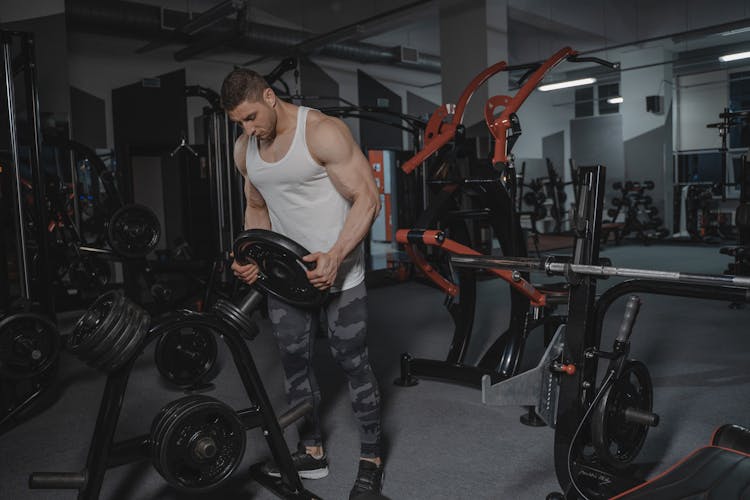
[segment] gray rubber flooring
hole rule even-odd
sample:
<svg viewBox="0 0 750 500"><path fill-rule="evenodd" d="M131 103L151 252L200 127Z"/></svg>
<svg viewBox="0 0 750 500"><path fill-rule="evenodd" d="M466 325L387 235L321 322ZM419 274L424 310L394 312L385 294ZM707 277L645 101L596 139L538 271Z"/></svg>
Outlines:
<svg viewBox="0 0 750 500"><path fill-rule="evenodd" d="M542 499L557 488L552 451L554 432L551 428L531 428L519 424L520 408L483 406L478 389L423 379L415 388L400 388L391 384L398 374L400 353L408 352L417 357L443 359L452 336L452 322L444 307L441 292L414 282L370 290L370 351L373 367L381 383L387 454L387 476L383 493L393 500L462 499ZM639 459L654 466L655 474L709 440L714 427L724 423L750 424L750 339L748 328L750 309L731 309L724 302L646 295L635 329L632 356L647 363L655 385L655 411L662 416L662 424L651 431ZM69 355L63 355L60 383L63 392L49 409L0 437L0 498L16 500L75 499L76 491L28 490L27 481L31 471L78 471L85 463L105 378ZM324 499L346 499L356 473L358 449L357 429L351 413L345 378L329 355L323 339L316 345L317 371L324 398L323 415L331 473L326 479L306 482L308 488ZM249 431L245 461L225 488L201 497L181 495L170 488L147 462L110 469L105 478L101 499L157 499L198 498L225 499L268 499L276 497L243 477L247 466L269 455L259 430ZM653 246L610 247L601 253L618 266L721 274L728 260L713 247ZM147 433L153 418L164 404L183 395L164 386L153 367L153 352L145 352L132 374L117 432L117 440ZM480 281L475 334L467 361L474 362L507 324L508 287L497 280ZM250 346L276 410L285 410L282 376L278 354L266 322L261 321L261 334ZM224 367L211 394L236 408L246 407L248 402L226 351L221 352ZM615 306L605 322L603 347L610 347L623 309L624 299ZM541 333L536 331L529 340L524 365L532 366L541 353ZM293 447L297 440L293 430L287 430L288 441ZM600 292L617 281L600 281Z"/></svg>

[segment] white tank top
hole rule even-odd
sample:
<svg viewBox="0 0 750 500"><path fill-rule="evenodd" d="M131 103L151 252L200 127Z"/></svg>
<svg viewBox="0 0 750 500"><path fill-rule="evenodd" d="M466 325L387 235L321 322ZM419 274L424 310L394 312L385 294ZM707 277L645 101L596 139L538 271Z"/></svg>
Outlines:
<svg viewBox="0 0 750 500"><path fill-rule="evenodd" d="M293 239L311 252L328 252L338 239L352 204L334 188L326 170L313 159L306 144L306 121L309 108L299 106L295 133L288 151L281 160L271 163L264 161L259 154L257 140L252 138L247 142L246 165L248 178L264 198L269 213L272 230ZM364 255L362 241L357 246L343 261L331 290L335 292L349 289L364 281Z"/></svg>

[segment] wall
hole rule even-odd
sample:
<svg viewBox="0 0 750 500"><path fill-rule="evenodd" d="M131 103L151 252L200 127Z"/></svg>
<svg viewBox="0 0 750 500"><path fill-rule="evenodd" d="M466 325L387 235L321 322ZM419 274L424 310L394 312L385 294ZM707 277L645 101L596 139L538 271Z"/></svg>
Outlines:
<svg viewBox="0 0 750 500"><path fill-rule="evenodd" d="M708 123L720 121L718 116L728 104L728 74L726 70L682 76L677 79L677 85L675 91L677 102L676 111L677 119L675 125L675 149L679 151L718 148L722 145L717 129L705 128Z"/></svg>

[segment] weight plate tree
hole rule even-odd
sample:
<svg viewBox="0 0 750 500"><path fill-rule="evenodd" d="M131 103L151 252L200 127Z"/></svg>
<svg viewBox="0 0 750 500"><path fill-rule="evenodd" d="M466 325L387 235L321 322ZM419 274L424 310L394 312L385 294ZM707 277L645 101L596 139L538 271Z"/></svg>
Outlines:
<svg viewBox="0 0 750 500"><path fill-rule="evenodd" d="M282 429L312 410L311 404L300 405L277 417L264 387L245 337L218 313L202 313L186 310L175 311L161 317L152 326L149 315L119 292L108 292L97 299L77 323L68 340L68 347L85 362L108 374L83 472L36 472L30 475L29 486L38 489L79 489L78 500L95 500L99 498L106 472L109 468L149 458L159 473L175 488L190 492L208 491L223 485L242 460L245 444L245 432L259 427L280 470L280 478L266 476L260 463L251 466L248 476L283 498L303 500L318 498L304 487L294 466ZM118 442L114 440L129 378L138 356L151 341L166 337L157 356L168 356L180 346L190 359L195 354L196 374L210 365L213 358L209 341L208 356L197 355L210 335L218 335L226 342L251 407L237 411L206 395L193 395L168 403L154 419L149 433ZM321 304L325 294L310 286L303 286L308 267L300 260L309 252L289 239L268 231L244 232L238 239L239 255L250 255L258 260L264 279L264 289L283 300L307 306ZM239 305L229 304L242 314L251 314L262 298L259 288L253 287ZM180 381L184 374L176 368L171 376Z"/></svg>

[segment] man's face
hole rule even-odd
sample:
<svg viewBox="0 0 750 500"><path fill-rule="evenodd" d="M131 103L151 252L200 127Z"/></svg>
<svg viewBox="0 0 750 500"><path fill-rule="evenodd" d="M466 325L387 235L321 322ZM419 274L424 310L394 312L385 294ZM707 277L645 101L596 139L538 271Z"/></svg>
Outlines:
<svg viewBox="0 0 750 500"><path fill-rule="evenodd" d="M245 134L251 137L257 137L264 141L274 140L276 133L276 114L272 103L264 91L264 97L259 101L250 101L246 100L233 109L228 112L228 116L234 122L239 123Z"/></svg>

